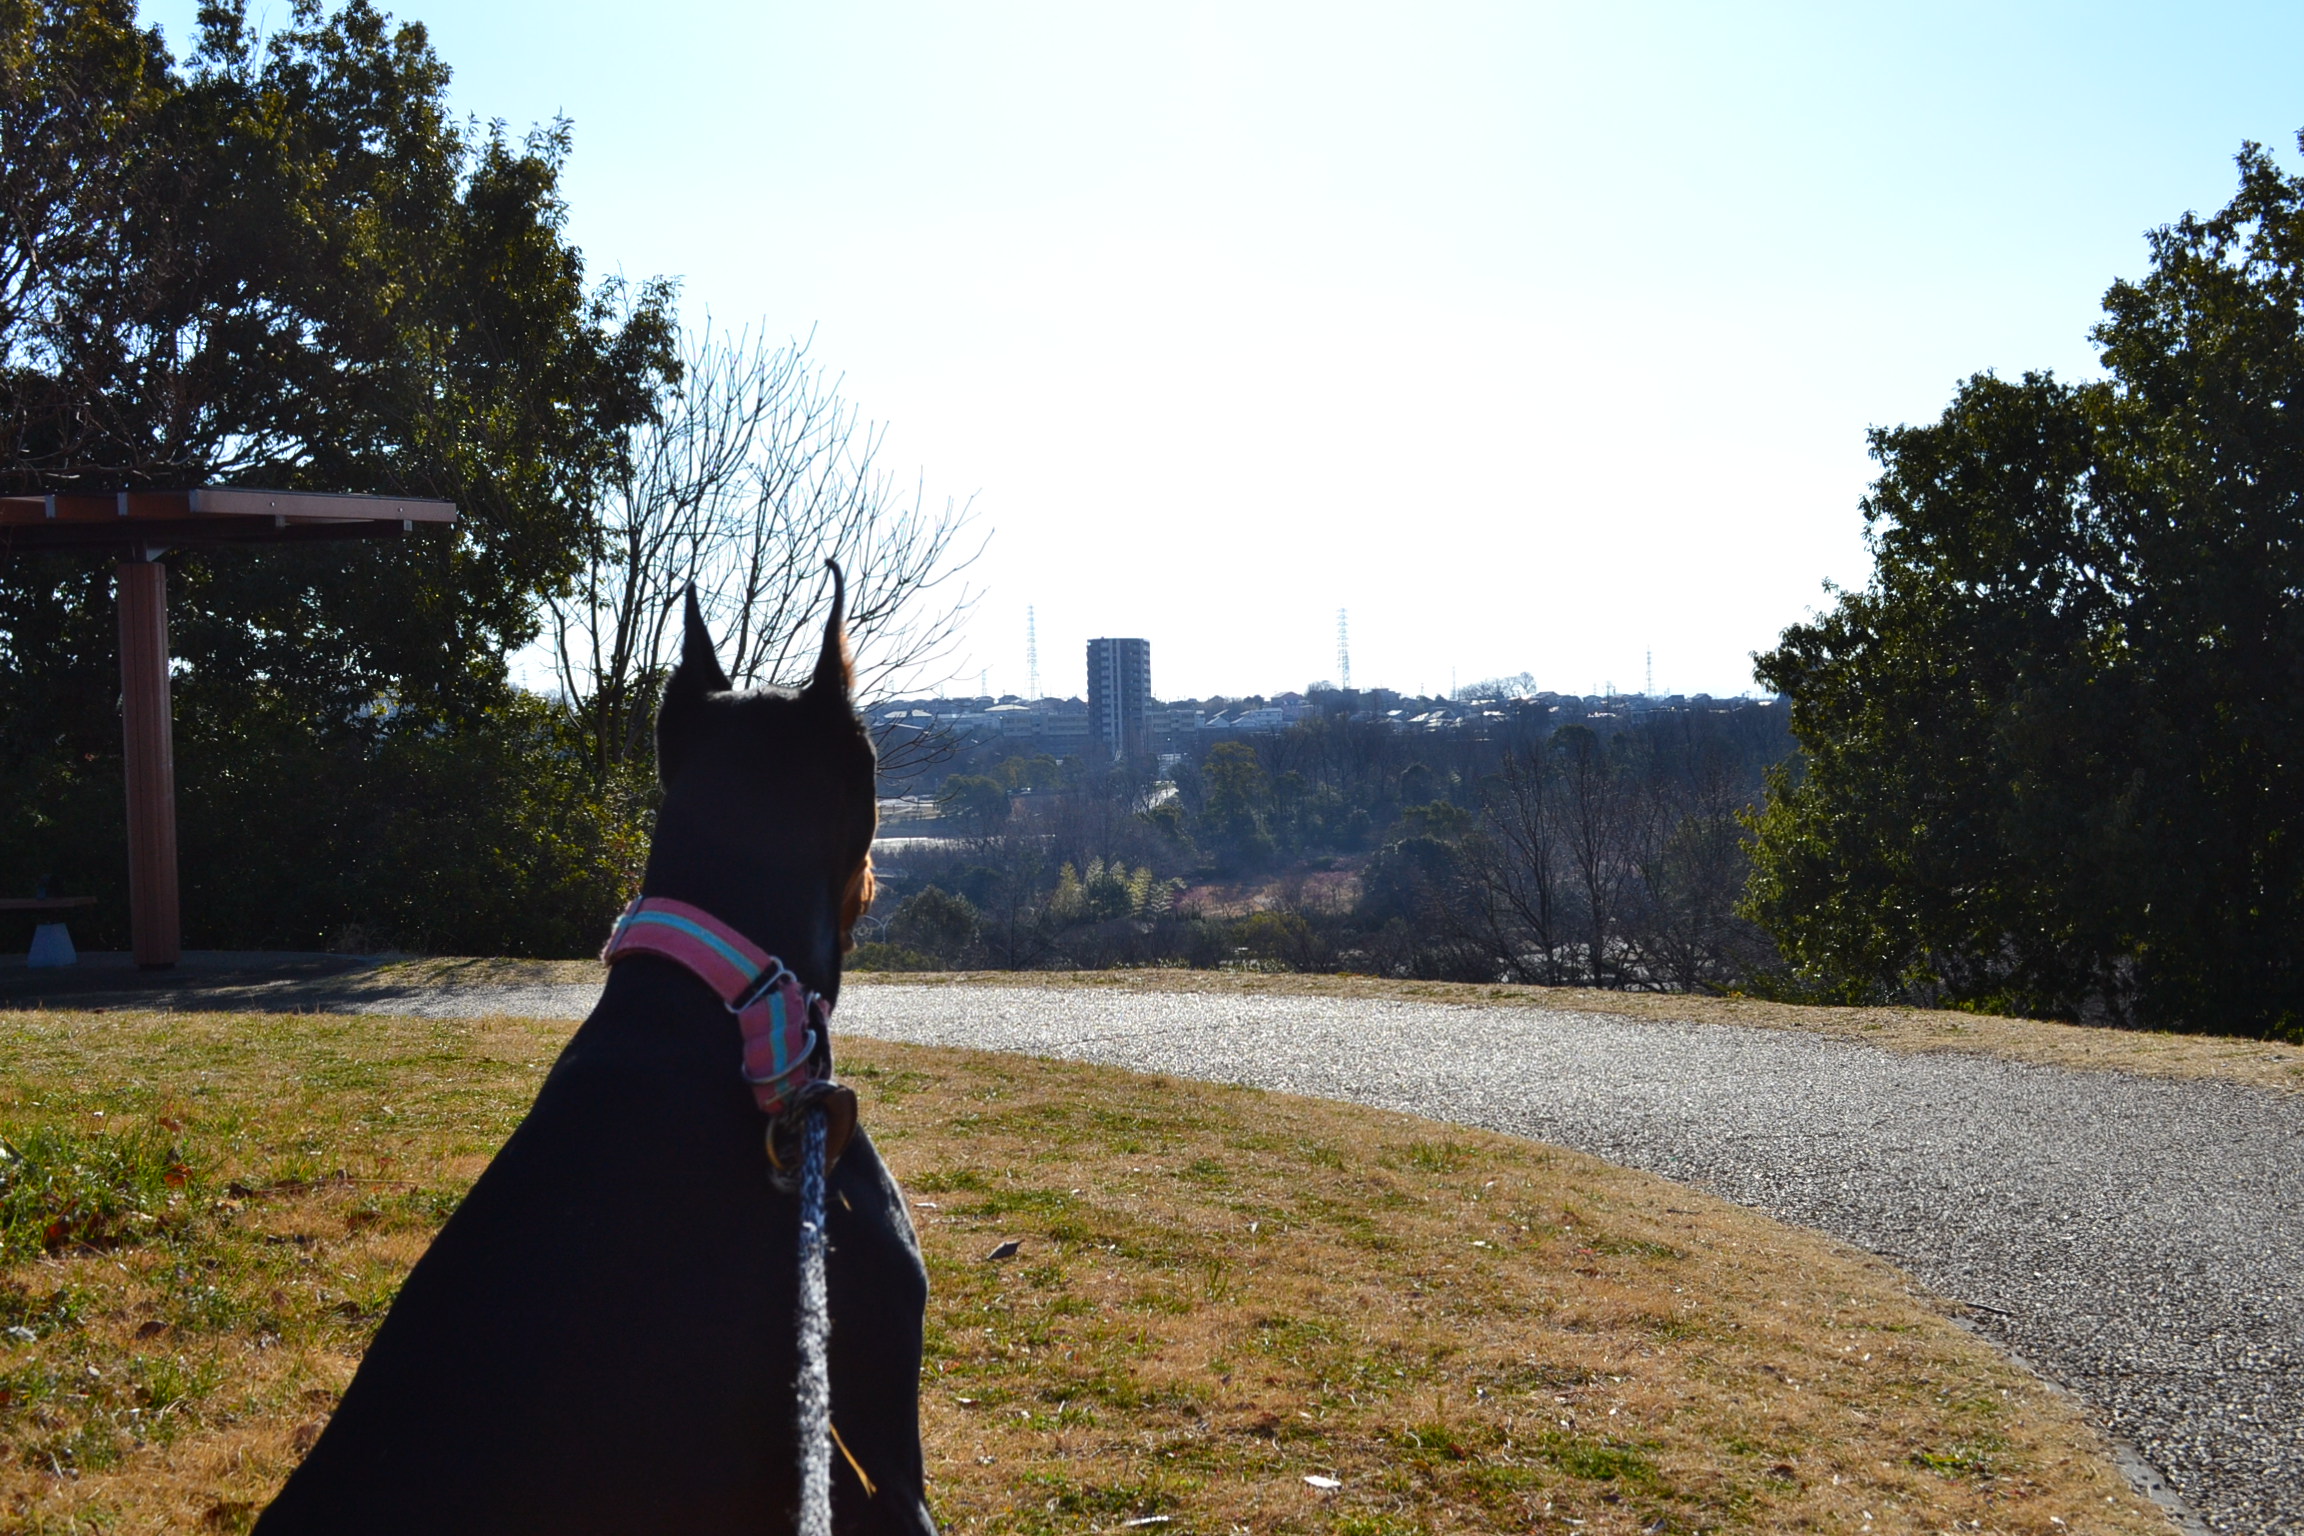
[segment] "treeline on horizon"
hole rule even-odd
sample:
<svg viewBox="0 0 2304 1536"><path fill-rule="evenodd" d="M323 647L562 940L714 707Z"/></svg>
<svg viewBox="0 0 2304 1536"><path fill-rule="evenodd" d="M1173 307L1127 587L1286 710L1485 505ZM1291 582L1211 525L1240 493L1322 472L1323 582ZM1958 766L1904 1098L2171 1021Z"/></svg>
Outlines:
<svg viewBox="0 0 2304 1536"><path fill-rule="evenodd" d="M1757 658L1756 679L1786 704L1728 703L1622 721L1528 717L1442 739L1329 716L1191 751L1171 774L994 754L948 765L956 846L902 850L862 961L884 965L1237 964L1920 1004L2183 1030L2304 1039L2304 182L2249 144L2229 206L2152 232L2147 271L2106 294L2095 379L1972 377L1935 421L1872 433L1871 577ZM752 573L711 593L746 680L772 679L815 608L821 555L841 551L860 601L859 660L888 682L950 640L963 522L890 493L875 435L803 354L682 329L674 284L593 280L565 232L566 123L518 138L453 114L426 34L364 3L302 4L261 34L236 4L209 5L181 63L123 0L31 0L0 15L0 491L224 484L443 496L464 510L456 530L397 543L169 554L185 936L192 947L585 955L637 882L655 797L647 724L662 677L667 595L700 574ZM92 948L127 938L112 561L10 553L0 563L0 894L50 888L100 899L74 926ZM543 635L560 657L561 697L515 689L505 658Z"/></svg>
<svg viewBox="0 0 2304 1536"><path fill-rule="evenodd" d="M1792 750L1782 707L1746 702L1586 717L1575 707L1504 712L1482 733L1407 732L1350 713L1338 705L1288 728L1205 745L1157 777L1148 763L1100 766L979 746L940 785L944 837L896 844L884 861L879 927L854 960L874 968L1210 966L1719 991L1764 973L1772 953L1764 935L1737 911L1748 869L1742 818L1759 799L1768 769Z"/></svg>

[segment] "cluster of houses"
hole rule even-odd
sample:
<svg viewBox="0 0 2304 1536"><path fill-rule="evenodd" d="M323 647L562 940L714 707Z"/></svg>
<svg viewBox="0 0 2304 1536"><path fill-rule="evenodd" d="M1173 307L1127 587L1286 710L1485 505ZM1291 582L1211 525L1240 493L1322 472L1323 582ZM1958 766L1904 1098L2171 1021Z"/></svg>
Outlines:
<svg viewBox="0 0 2304 1536"><path fill-rule="evenodd" d="M1433 733L1503 729L1538 715L1551 725L1574 719L1609 720L1665 710L1718 708L1742 701L1714 700L1709 696L1569 695L1547 692L1512 698L1456 699L1405 696L1389 689L1316 690L1267 696L1146 702L1141 714L1141 739L1149 752L1194 754L1201 744L1246 734L1283 731L1310 716L1337 716L1404 732ZM1063 757L1111 749L1088 702L1076 697L1029 700L1011 696L891 700L871 708L874 724L949 734L976 743L1012 742L1020 749Z"/></svg>

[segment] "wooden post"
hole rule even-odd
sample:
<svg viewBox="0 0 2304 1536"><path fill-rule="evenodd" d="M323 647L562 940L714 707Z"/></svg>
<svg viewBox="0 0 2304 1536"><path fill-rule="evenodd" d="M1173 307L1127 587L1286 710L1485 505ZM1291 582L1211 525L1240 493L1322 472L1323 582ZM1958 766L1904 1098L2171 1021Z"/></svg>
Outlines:
<svg viewBox="0 0 2304 1536"><path fill-rule="evenodd" d="M164 567L155 559L135 559L117 566L133 945L137 965L148 970L172 967L180 960L180 920Z"/></svg>

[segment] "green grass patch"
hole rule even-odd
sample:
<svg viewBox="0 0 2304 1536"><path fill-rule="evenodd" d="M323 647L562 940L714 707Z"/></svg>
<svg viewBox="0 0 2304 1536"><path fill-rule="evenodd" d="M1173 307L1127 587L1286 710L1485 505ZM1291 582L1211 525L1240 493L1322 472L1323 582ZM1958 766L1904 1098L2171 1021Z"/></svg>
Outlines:
<svg viewBox="0 0 2304 1536"><path fill-rule="evenodd" d="M79 1132L48 1123L17 1127L0 1120L0 1262L77 1248L105 1249L149 1240L184 1226L202 1192L196 1170L170 1130L141 1125L120 1131Z"/></svg>

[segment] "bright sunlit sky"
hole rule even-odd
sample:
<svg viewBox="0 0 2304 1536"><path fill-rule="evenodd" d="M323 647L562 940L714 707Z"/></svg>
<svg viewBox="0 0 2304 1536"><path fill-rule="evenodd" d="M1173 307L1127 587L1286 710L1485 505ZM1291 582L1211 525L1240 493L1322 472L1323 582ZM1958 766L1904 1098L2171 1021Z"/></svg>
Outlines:
<svg viewBox="0 0 2304 1536"><path fill-rule="evenodd" d="M792 4L729 0L401 0L454 70L457 108L521 128L562 113L574 121L570 230L596 274L677 275L686 315L805 335L934 493L971 497L991 538L951 692L1023 691L1026 604L1036 608L1043 691L1080 692L1088 636L1148 636L1158 695L1272 692L1335 676L1335 612L1349 609L1354 682L1423 691L1524 670L1561 691L1642 688L1723 694L1752 689L1749 655L1822 602L1824 582L1862 583L1866 426L1931 419L1969 372L2092 368L2087 332L2109 281L2144 270L2146 229L2226 200L2243 138L2291 148L2304 119L2304 7L2265 4L1585 5ZM181 44L193 0L145 7Z"/></svg>

